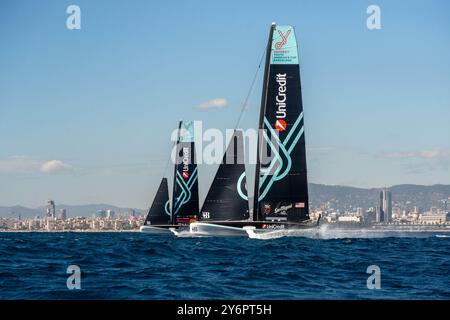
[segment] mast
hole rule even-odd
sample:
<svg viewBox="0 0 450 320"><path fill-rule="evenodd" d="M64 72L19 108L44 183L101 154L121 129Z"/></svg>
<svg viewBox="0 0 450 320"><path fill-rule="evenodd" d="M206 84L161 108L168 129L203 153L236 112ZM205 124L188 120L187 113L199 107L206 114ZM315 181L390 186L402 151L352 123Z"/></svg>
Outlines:
<svg viewBox="0 0 450 320"><path fill-rule="evenodd" d="M263 83L263 87L261 99L260 114L258 126L257 140L258 138L257 147L257 152L255 174L254 194L253 205L253 221L260 221L259 214L259 200L260 190L259 186L260 182L260 172L261 144L263 140L261 137L261 133L264 128L264 118L266 109L267 99L267 90L269 79L269 74L271 55L271 50L273 38L273 34L277 25L273 22L270 29L269 37L266 50L266 56Z"/></svg>
<svg viewBox="0 0 450 320"><path fill-rule="evenodd" d="M175 159L173 179L172 197L171 216L171 224L174 225L175 223L175 216L174 211L176 199L175 200L176 195L175 190L176 190L177 178L177 166L179 151L180 134L182 122L180 119L177 134L177 139L175 149Z"/></svg>

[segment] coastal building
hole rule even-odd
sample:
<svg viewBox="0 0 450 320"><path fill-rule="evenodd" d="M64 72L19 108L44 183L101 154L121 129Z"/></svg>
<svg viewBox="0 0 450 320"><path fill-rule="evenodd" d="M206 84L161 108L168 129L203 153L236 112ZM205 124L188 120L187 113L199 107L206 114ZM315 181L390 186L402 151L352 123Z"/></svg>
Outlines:
<svg viewBox="0 0 450 320"><path fill-rule="evenodd" d="M115 211L110 209L108 210L107 211L106 217L109 218L114 218L115 216Z"/></svg>
<svg viewBox="0 0 450 320"><path fill-rule="evenodd" d="M402 215L402 212L400 207L393 207L392 210L391 221L399 219Z"/></svg>
<svg viewBox="0 0 450 320"><path fill-rule="evenodd" d="M67 219L67 213L66 209L60 209L58 218L59 220L63 220L63 221Z"/></svg>
<svg viewBox="0 0 450 320"><path fill-rule="evenodd" d="M124 221L120 220L115 220L114 223L114 230L120 230L124 229L125 224Z"/></svg>
<svg viewBox="0 0 450 320"><path fill-rule="evenodd" d="M92 230L94 231L99 230L129 230L138 229L145 221L145 217L140 216L133 219L125 217L113 219L103 218L93 218L95 219L80 217L68 218L65 220L57 219L53 219L45 217L44 219L30 219L18 220L18 218L0 218L0 230L29 231L56 231L73 230L77 231Z"/></svg>
<svg viewBox="0 0 450 320"><path fill-rule="evenodd" d="M433 215L439 214L439 210L440 211L438 207L431 207L430 209L430 213Z"/></svg>
<svg viewBox="0 0 450 320"><path fill-rule="evenodd" d="M102 218L106 217L107 213L106 214L106 210L98 210L95 215L96 218Z"/></svg>
<svg viewBox="0 0 450 320"><path fill-rule="evenodd" d="M47 201L47 205L46 214L47 218L54 219L56 219L56 208L55 201L51 200L49 200Z"/></svg>
<svg viewBox="0 0 450 320"><path fill-rule="evenodd" d="M103 219L99 221L99 225L100 229L106 230L108 229L112 229L112 221L108 220L105 220Z"/></svg>
<svg viewBox="0 0 450 320"><path fill-rule="evenodd" d="M97 230L98 228L99 230L99 225L98 221L94 219L94 220L91 221L91 227L90 225L91 229Z"/></svg>
<svg viewBox="0 0 450 320"><path fill-rule="evenodd" d="M446 213L427 213L425 214L421 214L419 217L419 222L425 224L443 224L450 221L450 214Z"/></svg>
<svg viewBox="0 0 450 320"><path fill-rule="evenodd" d="M358 207L356 212L357 216L363 217L362 216L364 215L364 209L360 207Z"/></svg>
<svg viewBox="0 0 450 320"><path fill-rule="evenodd" d="M51 231L55 230L56 225L56 221L52 219L47 219L46 222L46 229L47 231Z"/></svg>
<svg viewBox="0 0 450 320"><path fill-rule="evenodd" d="M378 206L376 209L376 222L379 223L384 222L384 214L381 206Z"/></svg>
<svg viewBox="0 0 450 320"><path fill-rule="evenodd" d="M338 218L338 222L345 222L360 223L361 221L361 216L349 215L347 216L339 216Z"/></svg>
<svg viewBox="0 0 450 320"><path fill-rule="evenodd" d="M378 217L377 215L377 222L383 222L387 223L392 221L392 194L391 192L386 190L382 190L380 193L379 215Z"/></svg>
<svg viewBox="0 0 450 320"><path fill-rule="evenodd" d="M33 231L31 230L36 230L40 228L40 224L39 222L41 221L34 219L33 220L29 220L28 223L28 230Z"/></svg>
<svg viewBox="0 0 450 320"><path fill-rule="evenodd" d="M363 221L366 223L372 223L376 222L377 215L377 211L374 209L370 210L366 211L368 212L364 212L363 217Z"/></svg>

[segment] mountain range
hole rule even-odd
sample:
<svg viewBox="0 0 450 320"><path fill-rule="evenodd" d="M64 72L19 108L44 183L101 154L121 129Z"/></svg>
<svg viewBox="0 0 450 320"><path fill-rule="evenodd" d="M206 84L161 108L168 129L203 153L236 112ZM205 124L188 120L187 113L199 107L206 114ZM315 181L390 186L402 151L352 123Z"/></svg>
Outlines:
<svg viewBox="0 0 450 320"><path fill-rule="evenodd" d="M359 207L366 209L379 206L381 188L368 188L370 189L341 186L333 186L318 184L310 184L309 187L311 207L314 208L320 207L324 204L329 203L329 207L343 211L352 211ZM393 207L398 207L402 210L410 210L417 206L421 213L429 209L433 206L443 209L450 209L450 185L443 185L439 184L430 186L407 184L403 184L385 188L392 193L392 197ZM447 206L448 201L448 208L444 208Z"/></svg>
<svg viewBox="0 0 450 320"><path fill-rule="evenodd" d="M360 188L344 186L335 186L310 183L309 187L311 208L319 208L325 205L336 210L345 211L353 211L359 207L366 209L377 206L379 202L381 188ZM433 206L443 209L450 209L450 185L432 185L430 186L407 184L393 186L386 189L392 192L393 206L401 208L401 210L409 210L417 206L421 212L428 210ZM134 209L137 214L143 214L147 210L132 208L124 208L106 204L74 205L62 205L56 205L57 214L62 207L67 210L68 217L81 216L87 217L100 210L106 210L110 209L115 211L116 215L127 214ZM46 210L45 206L37 208L29 208L18 205L16 206L0 206L0 217L11 217L16 216L20 213L21 217L26 218L38 216L44 216Z"/></svg>

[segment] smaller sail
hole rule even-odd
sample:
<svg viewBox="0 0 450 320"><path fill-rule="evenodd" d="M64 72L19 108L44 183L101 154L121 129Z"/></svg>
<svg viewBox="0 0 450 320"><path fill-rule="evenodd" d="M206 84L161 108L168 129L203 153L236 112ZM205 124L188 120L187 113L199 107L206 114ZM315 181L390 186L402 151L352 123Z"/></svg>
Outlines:
<svg viewBox="0 0 450 320"><path fill-rule="evenodd" d="M245 178L244 152L242 131L235 131L216 174L203 205L200 218L203 221L248 220L249 216L249 209L248 200L244 200L238 193L238 184L245 184L245 181L240 181Z"/></svg>
<svg viewBox="0 0 450 320"><path fill-rule="evenodd" d="M167 211L166 203L169 199L168 186L167 178L162 178L160 185L156 194L153 202L148 212L144 225L167 225L171 223L171 217L170 212Z"/></svg>

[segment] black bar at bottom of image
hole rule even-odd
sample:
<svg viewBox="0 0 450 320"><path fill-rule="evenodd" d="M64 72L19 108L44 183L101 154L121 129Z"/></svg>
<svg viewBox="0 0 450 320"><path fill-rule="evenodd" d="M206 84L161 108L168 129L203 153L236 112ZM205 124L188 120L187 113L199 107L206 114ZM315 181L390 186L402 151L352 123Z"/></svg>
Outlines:
<svg viewBox="0 0 450 320"><path fill-rule="evenodd" d="M362 314L373 316L386 316L392 309L396 309L404 315L413 314L427 310L433 313L447 310L450 305L450 300L305 300L289 300L285 301L279 300L153 300L147 301L125 300L57 300L53 301L45 300L4 300L0 302L0 307L5 313L10 308L12 313L18 310L25 312L48 307L52 310L62 310L73 317L82 317L99 315L103 316L110 313L116 316L124 316L130 318L145 315L145 319L283 319L289 319L296 315L301 318L307 318L306 311L316 314L325 314L329 313L335 316L342 315L348 318L354 316L360 319ZM59 313L53 313L56 317Z"/></svg>

